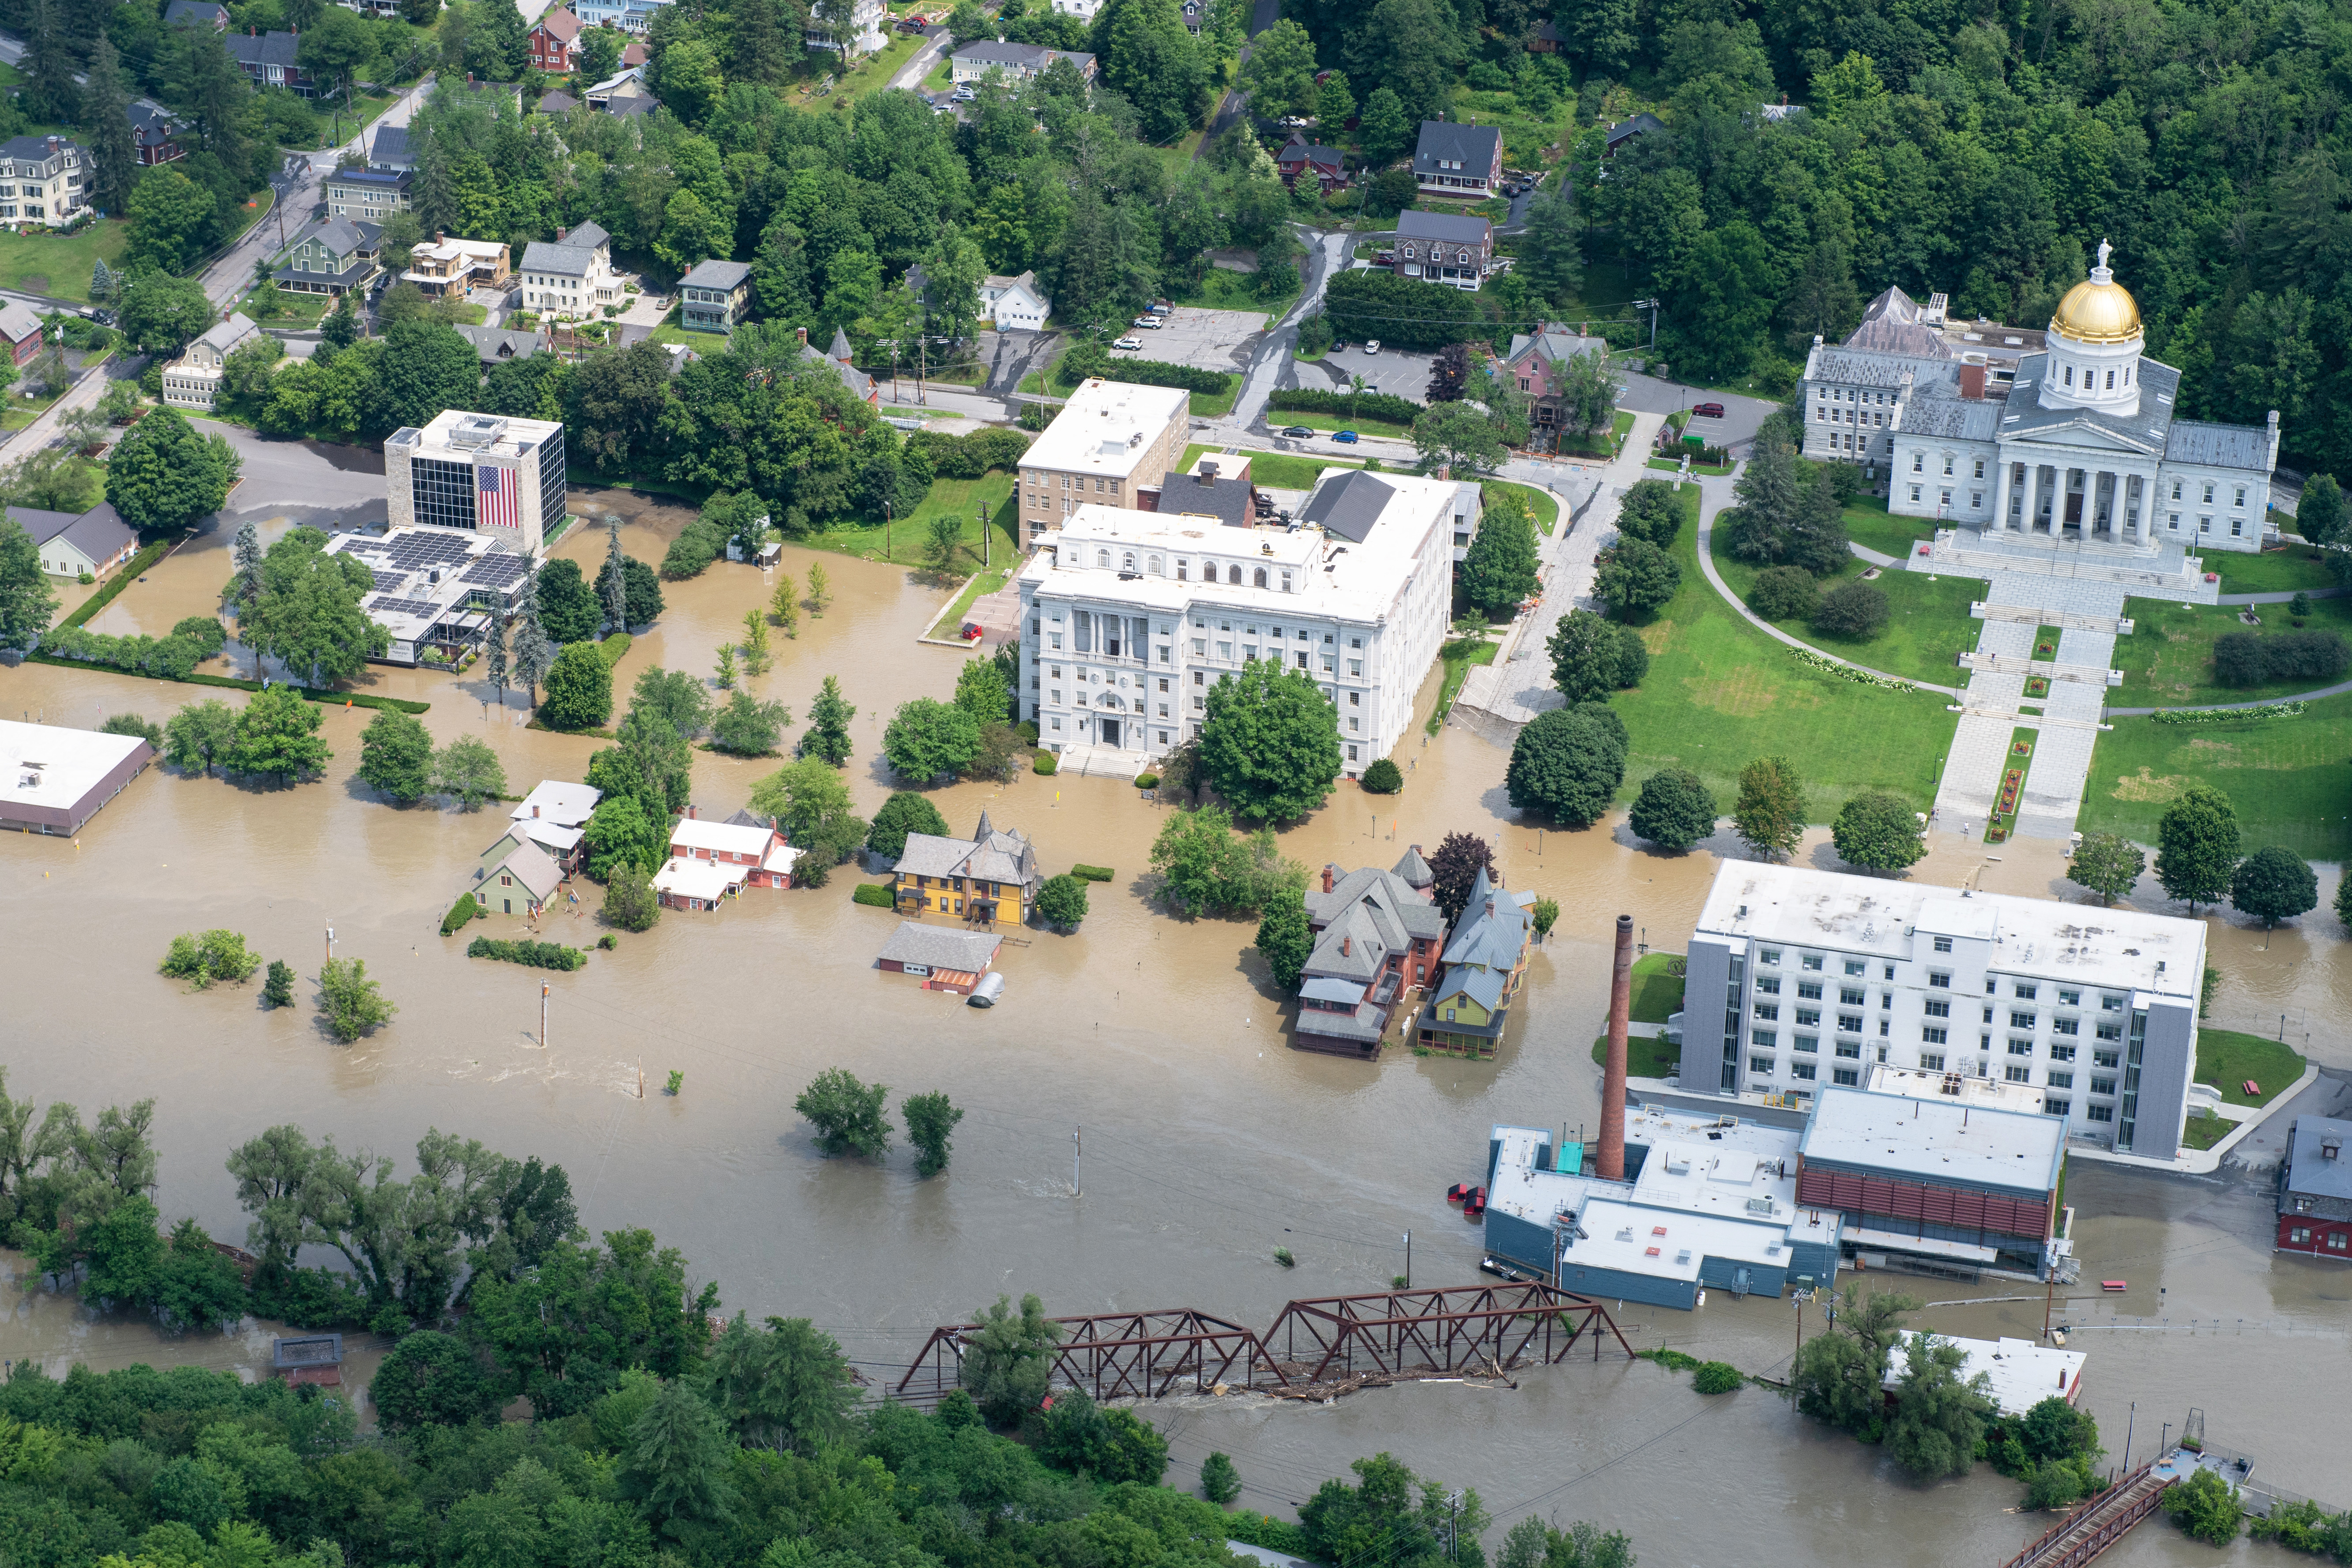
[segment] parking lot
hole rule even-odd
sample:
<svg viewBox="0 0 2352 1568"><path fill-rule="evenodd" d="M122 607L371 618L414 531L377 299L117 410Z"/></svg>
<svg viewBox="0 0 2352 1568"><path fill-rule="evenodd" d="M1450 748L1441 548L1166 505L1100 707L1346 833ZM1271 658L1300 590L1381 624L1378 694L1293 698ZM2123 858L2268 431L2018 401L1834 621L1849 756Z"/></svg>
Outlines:
<svg viewBox="0 0 2352 1568"><path fill-rule="evenodd" d="M1406 353L1383 347L1378 354L1367 354L1359 343L1351 343L1345 351L1334 350L1319 361L1292 361L1290 384L1305 389L1349 391L1351 376L1362 375L1368 390L1386 393L1420 402L1425 400L1433 358L1432 354Z"/></svg>
<svg viewBox="0 0 2352 1568"><path fill-rule="evenodd" d="M1127 334L1141 340L1139 351L1125 351L1134 357L1183 364L1202 369L1238 373L1247 369L1256 339L1264 332L1265 313L1177 307L1158 331L1132 327Z"/></svg>

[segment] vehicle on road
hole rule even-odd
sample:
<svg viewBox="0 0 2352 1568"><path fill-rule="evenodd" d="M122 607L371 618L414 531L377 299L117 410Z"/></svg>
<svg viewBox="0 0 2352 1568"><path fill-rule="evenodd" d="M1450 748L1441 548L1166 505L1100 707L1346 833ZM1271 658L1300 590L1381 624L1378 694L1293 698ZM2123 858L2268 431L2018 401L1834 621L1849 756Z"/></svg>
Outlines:
<svg viewBox="0 0 2352 1568"><path fill-rule="evenodd" d="M1693 417L1723 418L1726 415L1725 405L1716 402L1707 402L1696 405L1691 411Z"/></svg>
<svg viewBox="0 0 2352 1568"><path fill-rule="evenodd" d="M1292 426L1283 429L1280 433L1285 437L1301 439L1312 438L1316 433L1312 428L1302 426Z"/></svg>
<svg viewBox="0 0 2352 1568"><path fill-rule="evenodd" d="M1130 324L1135 327L1150 330L1160 330L1164 324L1161 319L1157 315L1147 313L1135 319Z"/></svg>
<svg viewBox="0 0 2352 1568"><path fill-rule="evenodd" d="M1336 442L1343 444L1356 444L1360 439L1359 433L1351 429L1342 429L1332 434L1332 439Z"/></svg>
<svg viewBox="0 0 2352 1568"><path fill-rule="evenodd" d="M1380 340L1368 340L1363 346L1363 352L1369 355L1376 355L1380 353L1381 347Z"/></svg>
<svg viewBox="0 0 2352 1568"><path fill-rule="evenodd" d="M1117 340L1112 346L1118 350L1135 351L1140 350L1143 345L1140 339L1131 334Z"/></svg>

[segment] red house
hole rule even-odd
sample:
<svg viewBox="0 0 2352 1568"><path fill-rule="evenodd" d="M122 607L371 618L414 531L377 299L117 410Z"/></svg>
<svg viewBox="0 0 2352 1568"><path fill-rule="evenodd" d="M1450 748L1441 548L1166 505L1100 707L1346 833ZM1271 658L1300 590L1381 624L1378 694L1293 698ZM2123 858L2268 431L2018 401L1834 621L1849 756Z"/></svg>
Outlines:
<svg viewBox="0 0 2352 1568"><path fill-rule="evenodd" d="M576 15L560 5L551 9L529 33L530 63L533 68L551 74L568 74L576 68L581 47L579 40L583 26Z"/></svg>
<svg viewBox="0 0 2352 1568"><path fill-rule="evenodd" d="M652 879L664 906L689 910L715 909L723 898L737 894L745 887L790 888L791 869L802 851L788 846L776 829L741 814L728 823L700 819L697 808L689 806L688 816L673 824L668 860Z"/></svg>
<svg viewBox="0 0 2352 1568"><path fill-rule="evenodd" d="M1286 185L1294 184L1300 175L1311 170L1318 178L1325 194L1349 184L1339 149L1307 142L1303 136L1295 132L1276 159L1277 171Z"/></svg>
<svg viewBox="0 0 2352 1568"><path fill-rule="evenodd" d="M176 140L180 128L170 117L143 103L134 102L128 107L128 117L133 137L137 162L143 166L153 166L179 160L185 155L185 151Z"/></svg>
<svg viewBox="0 0 2352 1568"><path fill-rule="evenodd" d="M45 328L41 320L31 309L15 300L0 303L0 341L14 365L21 367L37 355L43 346Z"/></svg>
<svg viewBox="0 0 2352 1568"><path fill-rule="evenodd" d="M2352 1131L2352 1121L2308 1116L2297 1118L2290 1130L2286 1156L2280 1167L2275 1249L2352 1261L2352 1166L2344 1158L2344 1147Z"/></svg>

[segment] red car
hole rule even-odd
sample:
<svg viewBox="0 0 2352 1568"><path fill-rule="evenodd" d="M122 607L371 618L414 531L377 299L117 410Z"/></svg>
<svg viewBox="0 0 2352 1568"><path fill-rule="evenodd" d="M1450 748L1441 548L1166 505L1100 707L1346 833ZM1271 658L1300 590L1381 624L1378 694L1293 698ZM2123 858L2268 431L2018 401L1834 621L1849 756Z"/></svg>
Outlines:
<svg viewBox="0 0 2352 1568"><path fill-rule="evenodd" d="M1458 1203L1465 1201L1473 1188L1468 1183L1455 1183L1447 1191L1447 1202L1452 1203Z"/></svg>
<svg viewBox="0 0 2352 1568"><path fill-rule="evenodd" d="M1691 413L1694 417L1723 418L1726 414L1725 406L1719 403L1708 402L1696 405L1692 408Z"/></svg>

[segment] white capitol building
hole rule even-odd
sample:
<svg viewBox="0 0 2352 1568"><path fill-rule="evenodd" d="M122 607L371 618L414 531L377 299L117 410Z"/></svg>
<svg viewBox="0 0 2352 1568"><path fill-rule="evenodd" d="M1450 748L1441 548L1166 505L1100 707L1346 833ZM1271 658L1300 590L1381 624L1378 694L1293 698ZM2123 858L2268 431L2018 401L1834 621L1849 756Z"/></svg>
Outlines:
<svg viewBox="0 0 2352 1568"><path fill-rule="evenodd" d="M2274 410L2263 428L2175 418L2179 371L2147 358L2140 310L2108 265L2113 247L2102 242L2098 265L2063 298L2045 331L1949 320L1940 293L1923 304L1893 289L1873 300L1861 325L1842 346L1814 342L1804 370L1805 457L1857 463L1885 486L1889 510L2032 540L2090 541L2153 552L2172 544L2192 556L2212 549L2253 552L2262 548L2280 424Z"/></svg>

